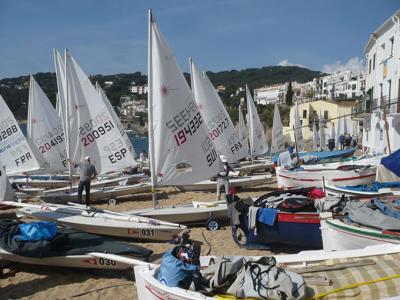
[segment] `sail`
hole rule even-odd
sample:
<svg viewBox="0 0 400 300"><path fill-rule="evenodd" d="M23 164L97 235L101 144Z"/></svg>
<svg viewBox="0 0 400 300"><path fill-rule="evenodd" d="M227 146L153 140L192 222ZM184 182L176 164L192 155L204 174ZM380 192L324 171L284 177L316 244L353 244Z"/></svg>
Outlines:
<svg viewBox="0 0 400 300"><path fill-rule="evenodd" d="M248 122L249 130L250 152L251 155L260 155L265 153L268 151L268 147L265 138L263 127L260 120L252 97L247 85L246 86L246 90L247 106L249 117L249 124Z"/></svg>
<svg viewBox="0 0 400 300"><path fill-rule="evenodd" d="M31 171L38 170L40 166L27 140L23 134L18 124L11 111L0 94L0 160L5 164L7 173L8 175L21 173Z"/></svg>
<svg viewBox="0 0 400 300"><path fill-rule="evenodd" d="M64 140L64 133L61 120L49 100L32 75L30 81L28 112L27 136L33 151L35 151L35 155L38 159L41 166L47 172L53 173L63 171L67 169L67 161L66 148Z"/></svg>
<svg viewBox="0 0 400 300"><path fill-rule="evenodd" d="M239 105L239 126L238 130L239 134L239 138L243 145L245 145L247 154L249 153L249 149L248 140L247 130L244 119L241 107L241 105Z"/></svg>
<svg viewBox="0 0 400 300"><path fill-rule="evenodd" d="M336 149L339 149L340 147L340 145L339 138L341 134L340 129L341 123L340 125L341 121L341 117L340 114L338 120L337 124L336 133L337 138L335 142L336 146Z"/></svg>
<svg viewBox="0 0 400 300"><path fill-rule="evenodd" d="M149 106L150 128L149 132L150 138L150 159L153 176L153 185L181 185L193 183L211 177L219 172L218 156L215 147L208 134L208 130L196 104L192 93L170 49L153 18L149 12L150 31L149 36Z"/></svg>
<svg viewBox="0 0 400 300"><path fill-rule="evenodd" d="M320 112L319 127L319 131L320 147L323 148L326 146L325 127L324 129L325 123L325 122Z"/></svg>
<svg viewBox="0 0 400 300"><path fill-rule="evenodd" d="M285 148L284 142L283 129L280 116L279 109L277 103L275 103L274 111L274 115L272 132L271 149L271 153L278 153L284 151L284 146Z"/></svg>
<svg viewBox="0 0 400 300"><path fill-rule="evenodd" d="M330 139L336 139L335 128L335 124L332 122L331 132Z"/></svg>
<svg viewBox="0 0 400 300"><path fill-rule="evenodd" d="M0 201L14 201L15 199L15 193L11 186L8 178L6 174L6 169L2 162L0 160Z"/></svg>
<svg viewBox="0 0 400 300"><path fill-rule="evenodd" d="M320 141L319 134L316 127L315 118L313 121L313 147L314 149L318 149L318 145L320 145Z"/></svg>
<svg viewBox="0 0 400 300"><path fill-rule="evenodd" d="M349 132L347 124L347 119L346 121L347 117L345 115L343 118L343 133L346 137L347 134L349 134Z"/></svg>
<svg viewBox="0 0 400 300"><path fill-rule="evenodd" d="M302 131L302 125L300 121L300 117L298 107L297 101L296 100L295 119L295 129L294 133L296 136L297 147L297 151L301 152L304 151L304 143Z"/></svg>
<svg viewBox="0 0 400 300"><path fill-rule="evenodd" d="M216 91L206 74L200 72L192 60L190 60L191 70L192 89L197 106L209 132L209 136L213 142L218 153L223 155L227 158L228 162L235 162L248 155L245 145L241 142L230 118L229 115Z"/></svg>
<svg viewBox="0 0 400 300"><path fill-rule="evenodd" d="M85 156L90 156L92 162L96 167L99 174L121 171L128 167L137 165L135 164L133 153L126 144L123 136L107 106L98 92L92 84L87 76L70 54L67 51L65 56L66 92L66 128L68 128L69 144L68 154L69 158L76 162L83 161Z"/></svg>
<svg viewBox="0 0 400 300"><path fill-rule="evenodd" d="M96 88L106 106L112 117L124 140L124 143L131 153L132 157L136 157L136 152L135 154L134 148L119 118L111 104L104 91L96 81Z"/></svg>

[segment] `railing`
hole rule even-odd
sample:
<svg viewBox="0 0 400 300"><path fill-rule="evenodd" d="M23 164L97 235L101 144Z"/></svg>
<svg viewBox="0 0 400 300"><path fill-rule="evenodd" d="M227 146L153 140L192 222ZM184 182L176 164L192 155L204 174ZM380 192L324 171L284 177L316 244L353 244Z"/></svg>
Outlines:
<svg viewBox="0 0 400 300"><path fill-rule="evenodd" d="M386 113L395 113L398 111L397 107L399 102L399 98L393 98L389 99L385 96L386 97L381 97L372 99L368 99L360 100L359 101L353 109L353 113L354 115L366 113L370 113L378 109L382 109L385 108Z"/></svg>

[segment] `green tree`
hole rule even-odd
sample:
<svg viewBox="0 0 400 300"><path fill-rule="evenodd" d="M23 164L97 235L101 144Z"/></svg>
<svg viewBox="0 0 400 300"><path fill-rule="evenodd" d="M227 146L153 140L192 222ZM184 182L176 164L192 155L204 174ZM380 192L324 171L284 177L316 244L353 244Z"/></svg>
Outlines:
<svg viewBox="0 0 400 300"><path fill-rule="evenodd" d="M292 106L293 105L292 100L293 96L294 92L293 94L292 84L290 81L287 89L286 97L285 101L288 106Z"/></svg>

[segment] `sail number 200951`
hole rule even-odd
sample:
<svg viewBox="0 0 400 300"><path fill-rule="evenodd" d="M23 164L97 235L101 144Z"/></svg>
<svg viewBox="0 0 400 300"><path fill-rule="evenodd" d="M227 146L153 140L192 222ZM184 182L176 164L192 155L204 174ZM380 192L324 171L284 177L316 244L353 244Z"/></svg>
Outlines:
<svg viewBox="0 0 400 300"><path fill-rule="evenodd" d="M88 146L89 144L93 142L101 136L105 134L113 128L114 128L114 123L113 125L112 121L108 121L104 123L102 123L104 124L97 127L97 128L93 130L89 133L82 137L81 140L83 143L84 147Z"/></svg>

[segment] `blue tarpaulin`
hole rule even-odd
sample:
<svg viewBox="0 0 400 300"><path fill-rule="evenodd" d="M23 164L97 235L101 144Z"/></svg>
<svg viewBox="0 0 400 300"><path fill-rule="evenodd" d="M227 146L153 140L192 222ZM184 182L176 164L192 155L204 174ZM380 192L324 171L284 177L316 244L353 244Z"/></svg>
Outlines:
<svg viewBox="0 0 400 300"><path fill-rule="evenodd" d="M55 222L32 222L30 223L18 224L20 235L17 235L14 237L16 240L29 241L52 240L57 232L57 228Z"/></svg>
<svg viewBox="0 0 400 300"><path fill-rule="evenodd" d="M354 191L371 192L377 192L380 190L378 189L387 188L400 188L400 182L387 182L383 183L377 182L373 182L373 183L365 185L348 186L340 187L341 188L350 190Z"/></svg>
<svg viewBox="0 0 400 300"><path fill-rule="evenodd" d="M400 176L400 149L381 159L381 164L387 168L389 170L398 176Z"/></svg>
<svg viewBox="0 0 400 300"><path fill-rule="evenodd" d="M310 156L315 156L319 158L320 160L337 158L342 157L347 157L351 156L355 152L356 148L349 148L351 149L338 150L328 151L316 152L318 151L304 152L300 152L298 153L299 157ZM277 153L273 155L273 163L277 163L279 157L279 153Z"/></svg>

